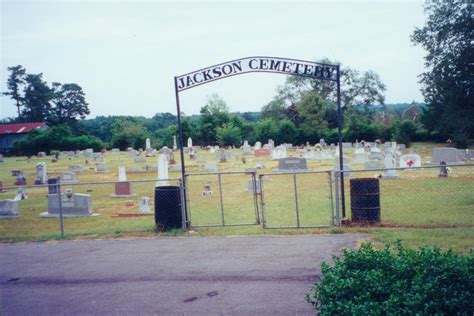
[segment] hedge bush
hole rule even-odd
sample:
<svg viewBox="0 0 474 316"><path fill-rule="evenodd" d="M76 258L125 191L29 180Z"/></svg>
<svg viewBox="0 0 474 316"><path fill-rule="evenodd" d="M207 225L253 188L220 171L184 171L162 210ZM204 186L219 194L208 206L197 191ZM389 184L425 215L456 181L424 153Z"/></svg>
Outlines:
<svg viewBox="0 0 474 316"><path fill-rule="evenodd" d="M312 290L307 296L307 300L317 308L321 315L474 315L474 254L472 250L469 255L457 254L450 250L443 252L437 248L406 249L399 242L394 250L388 246L381 250L376 250L369 244L363 244L359 249L351 250L343 250L341 257L334 256L334 265L322 264L322 277L320 282L315 284Z"/></svg>

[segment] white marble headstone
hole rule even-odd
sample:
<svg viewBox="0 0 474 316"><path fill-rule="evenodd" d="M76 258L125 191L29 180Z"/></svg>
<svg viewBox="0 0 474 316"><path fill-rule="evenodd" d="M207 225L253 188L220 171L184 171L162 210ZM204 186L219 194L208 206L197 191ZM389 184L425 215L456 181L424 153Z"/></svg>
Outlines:
<svg viewBox="0 0 474 316"><path fill-rule="evenodd" d="M120 182L127 181L126 172L126 170L124 166L120 166L118 169L119 179Z"/></svg>
<svg viewBox="0 0 474 316"><path fill-rule="evenodd" d="M169 179L168 164L168 160L165 154L160 154L158 157L158 177L157 186L164 186L168 185L168 181L164 181L164 180Z"/></svg>

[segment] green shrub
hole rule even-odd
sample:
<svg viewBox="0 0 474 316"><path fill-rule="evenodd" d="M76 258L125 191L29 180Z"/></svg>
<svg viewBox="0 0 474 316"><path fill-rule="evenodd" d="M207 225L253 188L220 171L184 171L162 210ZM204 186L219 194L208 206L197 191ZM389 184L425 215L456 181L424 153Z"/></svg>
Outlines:
<svg viewBox="0 0 474 316"><path fill-rule="evenodd" d="M399 242L395 252L388 246L381 250L374 250L370 244L363 244L360 249L350 250L342 250L342 257L334 257L334 265L321 264L322 277L320 282L315 284L312 291L307 295L307 300L317 308L321 315L474 315L474 251L467 256L457 254L450 250L443 252L436 248L405 249Z"/></svg>

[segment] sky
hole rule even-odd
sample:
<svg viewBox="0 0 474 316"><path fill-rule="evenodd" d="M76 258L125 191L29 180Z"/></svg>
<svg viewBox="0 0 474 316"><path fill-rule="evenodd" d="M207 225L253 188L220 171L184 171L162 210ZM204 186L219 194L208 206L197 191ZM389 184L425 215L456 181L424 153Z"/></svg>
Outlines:
<svg viewBox="0 0 474 316"><path fill-rule="evenodd" d="M129 115L150 117L159 112L177 113L173 77L219 63L248 56L271 56L310 60L329 59L361 71L372 70L379 74L386 87L386 103L423 102L418 76L424 71L423 48L411 44L410 37L416 27L422 27L425 22L422 1L314 1L310 2L280 1L247 2L233 1L208 2L194 1L183 2L145 1L42 1L0 0L1 7L0 78L0 91L6 91L7 67L21 65L30 73L42 73L46 82L77 83L84 89L91 114L88 118L111 115ZM216 93L224 99L232 112L258 111L275 96L277 87L284 83L286 76L279 74L254 73L236 76L180 92L181 110L186 114L197 114L212 93ZM16 108L10 98L2 96L0 100L0 118L16 117Z"/></svg>

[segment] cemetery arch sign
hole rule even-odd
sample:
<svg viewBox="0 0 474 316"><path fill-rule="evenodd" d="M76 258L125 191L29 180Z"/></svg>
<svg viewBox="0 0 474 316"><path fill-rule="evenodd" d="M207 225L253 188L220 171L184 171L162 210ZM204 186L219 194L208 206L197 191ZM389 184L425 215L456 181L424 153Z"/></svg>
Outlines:
<svg viewBox="0 0 474 316"><path fill-rule="evenodd" d="M182 178L184 182L186 170L185 169L183 145L184 143L181 120L181 115L179 97L180 92L186 90L208 83L218 80L242 74L256 72L278 73L285 75L291 75L336 82L337 88L338 124L339 158L340 170L343 170L342 131L342 112L340 98L340 66L338 65L314 62L296 59L262 56L253 56L233 60L204 68L178 76L174 77L177 112ZM341 192L342 216L345 217L344 175L340 172L341 182Z"/></svg>

